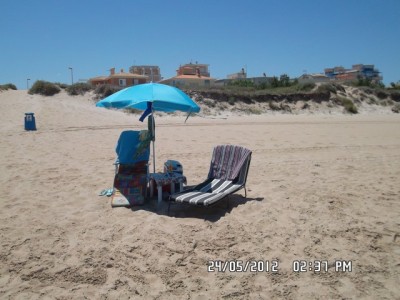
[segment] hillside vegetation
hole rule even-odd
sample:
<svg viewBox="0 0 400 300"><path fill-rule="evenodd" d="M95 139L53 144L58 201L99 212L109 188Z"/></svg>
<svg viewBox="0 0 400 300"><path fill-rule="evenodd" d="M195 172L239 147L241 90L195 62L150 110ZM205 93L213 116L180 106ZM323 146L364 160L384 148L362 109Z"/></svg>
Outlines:
<svg viewBox="0 0 400 300"><path fill-rule="evenodd" d="M324 84L311 84L303 85L297 84L293 86L265 89L233 88L227 87L215 89L193 90L187 92L195 101L201 105L203 109L203 113L218 114L218 111L229 111L248 114L261 114L270 111L289 113L298 113L306 111L337 112L356 114L360 109L369 110L377 110L381 107L390 108L393 112L398 113L400 109L400 91L395 89L386 89L379 87L363 87L326 83Z"/></svg>
<svg viewBox="0 0 400 300"><path fill-rule="evenodd" d="M287 77L282 77L268 85L255 85L248 81L239 81L226 86L199 89L185 90L202 108L202 115L217 115L227 112L237 114L261 114L270 112L279 113L301 113L308 112L345 113L356 114L362 111L372 111L382 109L396 113L400 113L400 90L397 85L392 84L390 88L385 88L381 85L372 85L368 83L359 82L353 85L343 85L335 83L313 84L315 83L300 84L296 81L289 81ZM114 93L121 89L103 84L95 88L85 83L78 83L71 85L41 81L36 81L28 92L32 94L51 96L56 94L63 90L71 96L84 94L90 92L90 96L93 100L97 101ZM0 90L16 89L15 85L11 84L0 85Z"/></svg>
<svg viewBox="0 0 400 300"><path fill-rule="evenodd" d="M17 88L14 84L10 83L6 84L4 84L0 85L0 91L12 89L10 90L17 90Z"/></svg>

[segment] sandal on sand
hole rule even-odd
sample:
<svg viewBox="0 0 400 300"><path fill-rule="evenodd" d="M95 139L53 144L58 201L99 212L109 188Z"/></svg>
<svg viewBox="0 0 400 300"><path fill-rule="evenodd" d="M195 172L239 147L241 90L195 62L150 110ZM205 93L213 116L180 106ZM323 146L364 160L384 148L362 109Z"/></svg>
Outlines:
<svg viewBox="0 0 400 300"><path fill-rule="evenodd" d="M99 196L106 196L110 197L113 193L113 189L111 187L110 189L106 189L102 190L99 194Z"/></svg>

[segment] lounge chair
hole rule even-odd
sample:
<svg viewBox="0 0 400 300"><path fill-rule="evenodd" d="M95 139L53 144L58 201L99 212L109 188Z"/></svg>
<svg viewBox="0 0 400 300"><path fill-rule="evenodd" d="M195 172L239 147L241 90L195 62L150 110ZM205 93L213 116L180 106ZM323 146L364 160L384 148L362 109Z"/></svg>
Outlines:
<svg viewBox="0 0 400 300"><path fill-rule="evenodd" d="M207 180L193 188L174 194L169 197L170 202L184 203L202 206L209 206L224 198L229 195L234 193L243 188L245 189L245 197L247 197L246 182L251 159L251 151L241 146L227 145L221 145L214 148L208 176Z"/></svg>
<svg viewBox="0 0 400 300"><path fill-rule="evenodd" d="M123 131L120 136L116 147L117 159L115 163L115 174L113 188L114 192L112 198L111 203L113 207L118 206L127 206L140 205L144 204L145 197L147 193L148 164L150 152L150 143L147 129L142 131Z"/></svg>

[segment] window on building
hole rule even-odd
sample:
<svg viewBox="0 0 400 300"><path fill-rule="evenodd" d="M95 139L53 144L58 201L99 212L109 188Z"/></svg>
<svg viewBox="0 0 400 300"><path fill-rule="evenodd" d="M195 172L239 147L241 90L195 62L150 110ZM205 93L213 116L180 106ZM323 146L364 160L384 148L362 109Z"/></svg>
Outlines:
<svg viewBox="0 0 400 300"><path fill-rule="evenodd" d="M119 79L119 86L126 86L126 79Z"/></svg>

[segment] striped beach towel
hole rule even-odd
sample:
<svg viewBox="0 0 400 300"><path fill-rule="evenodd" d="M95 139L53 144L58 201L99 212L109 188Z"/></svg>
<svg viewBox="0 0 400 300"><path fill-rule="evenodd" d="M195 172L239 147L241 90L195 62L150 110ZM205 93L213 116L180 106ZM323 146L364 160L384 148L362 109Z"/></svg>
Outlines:
<svg viewBox="0 0 400 300"><path fill-rule="evenodd" d="M247 149L240 146L230 145L222 145L214 147L208 178L211 178L227 180L234 180L238 176L241 169L243 165L251 153L251 151Z"/></svg>

